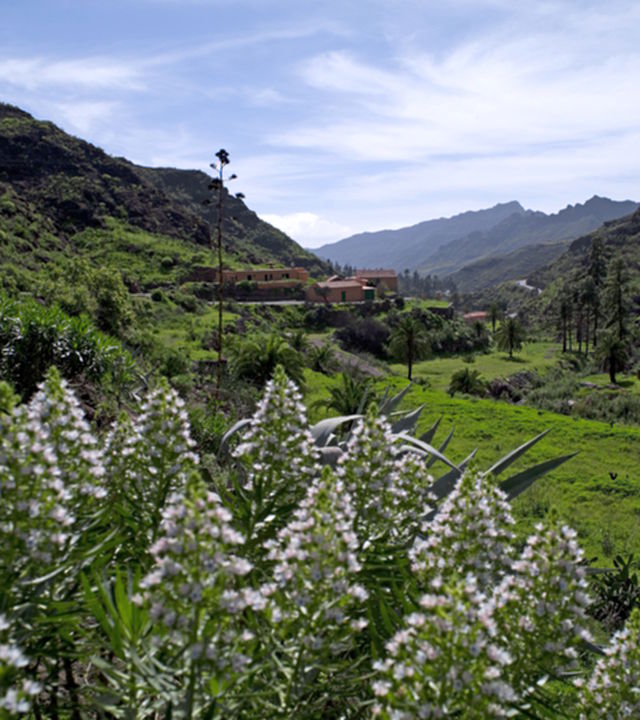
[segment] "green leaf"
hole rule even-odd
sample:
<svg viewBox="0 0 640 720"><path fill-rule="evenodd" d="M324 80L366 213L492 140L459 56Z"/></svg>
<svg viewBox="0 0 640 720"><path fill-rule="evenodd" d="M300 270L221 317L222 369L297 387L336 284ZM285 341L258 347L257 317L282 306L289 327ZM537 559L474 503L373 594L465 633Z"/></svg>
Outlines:
<svg viewBox="0 0 640 720"><path fill-rule="evenodd" d="M529 468L508 478L500 484L501 489L507 494L509 500L512 500L520 494L536 481L540 477L558 467L573 457L578 453L575 452L570 454L549 460Z"/></svg>
<svg viewBox="0 0 640 720"><path fill-rule="evenodd" d="M345 423L362 418L362 415L354 415L338 416L325 419L317 423L309 429L317 446L324 447L327 443L330 437L339 426Z"/></svg>
<svg viewBox="0 0 640 720"><path fill-rule="evenodd" d="M496 462L487 472L496 476L499 474L526 452L538 442L550 431L548 429L532 439L517 448Z"/></svg>
<svg viewBox="0 0 640 720"><path fill-rule="evenodd" d="M220 443L220 453L222 454L228 450L227 445L231 437L245 427L251 424L252 420L251 418L245 418L236 422L223 436Z"/></svg>
<svg viewBox="0 0 640 720"><path fill-rule="evenodd" d="M406 387L393 397L389 399L385 399L380 405L379 410L381 415L388 415L393 412L402 400L412 387L410 382Z"/></svg>
<svg viewBox="0 0 640 720"><path fill-rule="evenodd" d="M424 433L419 437L419 440L425 443L431 444L433 439L442 419L441 415L430 428Z"/></svg>
<svg viewBox="0 0 640 720"><path fill-rule="evenodd" d="M429 489L439 499L440 499L450 494L459 478L461 477L463 471L476 454L477 449L474 449L471 454L460 463L458 467L449 471L444 475L437 479Z"/></svg>
<svg viewBox="0 0 640 720"><path fill-rule="evenodd" d="M402 432L411 432L414 430L420 415L425 405L422 405L413 411L407 414L402 418L392 424L392 431L395 435Z"/></svg>
<svg viewBox="0 0 640 720"><path fill-rule="evenodd" d="M440 453L444 453L445 450L453 436L455 427L452 428L448 435L440 447L439 450ZM436 461L436 457L432 457L427 463L427 467L431 467Z"/></svg>
<svg viewBox="0 0 640 720"><path fill-rule="evenodd" d="M458 470L458 466L457 466L445 456L435 448L428 444L421 441L406 433L399 433L397 437L418 448L428 453L432 456L454 469Z"/></svg>

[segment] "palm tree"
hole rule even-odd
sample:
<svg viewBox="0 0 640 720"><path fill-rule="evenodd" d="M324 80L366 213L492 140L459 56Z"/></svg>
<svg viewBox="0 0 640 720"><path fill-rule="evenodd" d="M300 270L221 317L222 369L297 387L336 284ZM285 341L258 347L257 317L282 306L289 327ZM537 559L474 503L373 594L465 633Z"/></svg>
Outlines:
<svg viewBox="0 0 640 720"><path fill-rule="evenodd" d="M608 371L611 383L616 385L616 372L622 370L628 358L626 343L618 338L615 331L610 331L601 336L598 346L595 352L595 356L600 365L603 370Z"/></svg>
<svg viewBox="0 0 640 720"><path fill-rule="evenodd" d="M408 379L412 380L412 370L414 361L422 358L430 351L430 344L426 329L418 319L409 314L401 315L397 325L392 331L389 343L389 351L396 358L407 363L408 371Z"/></svg>
<svg viewBox="0 0 640 720"><path fill-rule="evenodd" d="M522 348L522 345L525 339L525 332L519 320L514 317L507 317L502 323L496 335L498 349L509 352L509 359L513 359L513 352Z"/></svg>
<svg viewBox="0 0 640 720"><path fill-rule="evenodd" d="M473 395L482 395L485 393L486 385L485 381L481 378L478 370L471 370L468 368L464 368L453 373L448 390L448 393L453 397L456 392Z"/></svg>
<svg viewBox="0 0 640 720"><path fill-rule="evenodd" d="M488 316L491 322L492 326L492 333L495 335L497 321L502 317L502 312L498 304L494 300L491 304L488 311Z"/></svg>
<svg viewBox="0 0 640 720"><path fill-rule="evenodd" d="M372 381L370 377L364 376L354 372L341 372L339 384L329 388L329 398L318 400L313 407L323 407L336 412L340 415L353 415L363 412L366 408L375 398L371 388Z"/></svg>
<svg viewBox="0 0 640 720"><path fill-rule="evenodd" d="M307 359L308 365L312 370L325 374L329 374L335 369L336 359L334 351L331 345L325 342L321 345L310 347L307 353Z"/></svg>
<svg viewBox="0 0 640 720"><path fill-rule="evenodd" d="M309 343L304 329L300 328L296 328L287 335L290 347L292 347L296 352L304 353L308 351L309 347Z"/></svg>
<svg viewBox="0 0 640 720"><path fill-rule="evenodd" d="M304 364L301 354L294 350L283 337L273 334L261 334L238 341L231 349L230 367L234 376L245 380L259 387L263 386L271 377L275 369L279 364L283 367L288 377L301 387L305 381L303 372Z"/></svg>

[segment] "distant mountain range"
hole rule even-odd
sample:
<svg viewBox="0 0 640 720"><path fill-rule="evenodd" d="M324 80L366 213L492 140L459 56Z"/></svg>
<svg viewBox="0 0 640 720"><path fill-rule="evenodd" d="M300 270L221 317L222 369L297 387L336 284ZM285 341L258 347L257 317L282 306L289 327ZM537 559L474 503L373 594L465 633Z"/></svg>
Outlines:
<svg viewBox="0 0 640 720"><path fill-rule="evenodd" d="M425 274L452 276L460 290L475 290L510 279L522 277L562 254L570 242L600 227L605 222L629 215L638 208L638 203L630 201L617 201L595 196L583 204L571 205L555 214L526 210L516 201L500 204L488 209L460 214L453 217L427 221L405 228L358 234L314 250L321 257L335 262L356 266L391 267L401 272L406 268Z"/></svg>

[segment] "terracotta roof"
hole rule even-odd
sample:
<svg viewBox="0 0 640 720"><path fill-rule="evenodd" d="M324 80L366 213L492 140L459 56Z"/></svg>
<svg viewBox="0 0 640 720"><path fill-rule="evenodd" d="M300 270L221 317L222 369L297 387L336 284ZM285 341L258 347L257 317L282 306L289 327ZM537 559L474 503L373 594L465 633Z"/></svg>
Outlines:
<svg viewBox="0 0 640 720"><path fill-rule="evenodd" d="M464 319L484 319L487 317L488 313L483 311L477 311L473 312L470 312L463 315Z"/></svg>
<svg viewBox="0 0 640 720"><path fill-rule="evenodd" d="M320 287L335 288L358 288L362 287L362 283L356 280L341 280L329 282L330 281L316 283L316 286Z"/></svg>

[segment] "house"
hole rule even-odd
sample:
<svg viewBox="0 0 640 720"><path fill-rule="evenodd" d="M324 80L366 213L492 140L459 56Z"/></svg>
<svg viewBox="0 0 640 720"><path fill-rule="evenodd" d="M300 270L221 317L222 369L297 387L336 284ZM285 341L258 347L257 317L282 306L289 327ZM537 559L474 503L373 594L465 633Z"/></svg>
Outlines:
<svg viewBox="0 0 640 720"><path fill-rule="evenodd" d="M466 322L470 324L474 324L476 322L486 322L488 317L488 313L483 311L474 311L472 312L465 313L463 317Z"/></svg>
<svg viewBox="0 0 640 720"><path fill-rule="evenodd" d="M368 284L366 280L356 277L344 278L340 276L333 276L326 281L315 283L307 288L306 293L306 300L310 302L332 304L330 303L373 301L375 298L375 287Z"/></svg>
<svg viewBox="0 0 640 720"><path fill-rule="evenodd" d="M281 268L276 268L268 267L266 268L248 268L240 270L223 270L223 282L226 284L234 284L243 281L262 283L294 280L304 284L308 281L309 274L307 270L301 267Z"/></svg>
<svg viewBox="0 0 640 720"><path fill-rule="evenodd" d="M392 269L357 269L355 272L355 277L363 278L371 285L378 287L383 285L390 291L397 292L398 288L398 281L397 272Z"/></svg>
<svg viewBox="0 0 640 720"><path fill-rule="evenodd" d="M260 268L247 268L239 270L223 270L222 276L224 284L233 285L243 281L257 283L259 288L261 283L266 283L286 281L296 281L291 284L304 284L308 281L309 275L306 269L299 267L282 268L268 267ZM210 266L195 266L185 281L206 282L218 282L218 269Z"/></svg>
<svg viewBox="0 0 640 720"><path fill-rule="evenodd" d="M304 295L304 286L307 282L309 277L308 271L302 267L279 268L269 267L247 268L236 270L223 270L222 274L223 282L223 293L229 297L245 300L263 301L289 299L302 299ZM210 266L195 266L184 282L218 283L218 269Z"/></svg>

